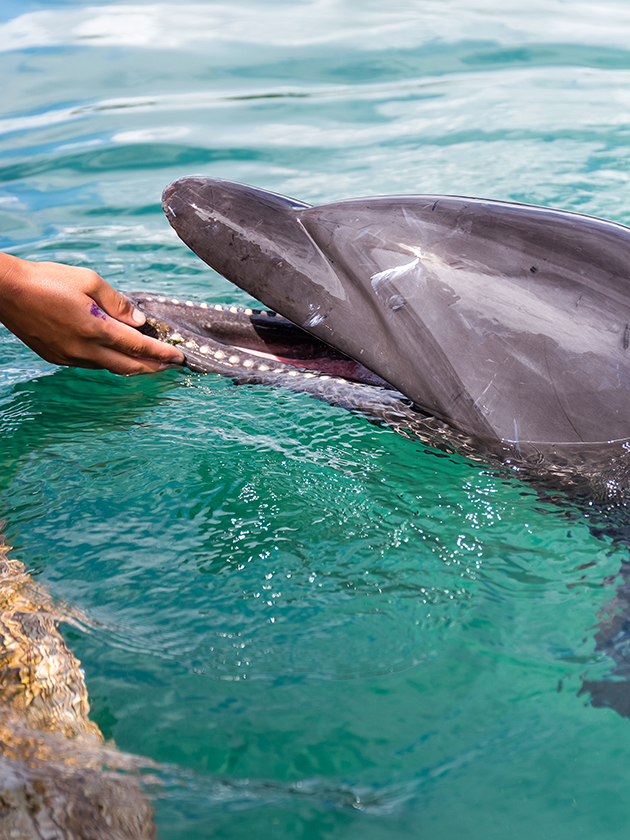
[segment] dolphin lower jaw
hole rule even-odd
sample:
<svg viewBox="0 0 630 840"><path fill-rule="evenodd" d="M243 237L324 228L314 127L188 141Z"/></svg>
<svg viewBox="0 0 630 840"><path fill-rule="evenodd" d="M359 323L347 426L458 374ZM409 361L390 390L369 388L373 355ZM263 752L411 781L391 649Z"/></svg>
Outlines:
<svg viewBox="0 0 630 840"><path fill-rule="evenodd" d="M147 325L141 330L167 342L175 343L184 351L187 367L195 372L221 374L240 384L258 384L286 388L353 411L442 452L458 453L479 464L491 465L535 482L544 479L545 489L603 504L616 502L626 497L630 483L630 444L624 440L595 443L572 443L536 442L506 439L502 441L472 433L412 402L392 386L353 360L319 341L276 312L177 299L137 292L127 295L147 317Z"/></svg>
<svg viewBox="0 0 630 840"><path fill-rule="evenodd" d="M452 452L458 449L472 458L500 461L514 450L510 444L498 445L496 440L460 430L424 406L415 405L392 385L353 359L319 340L276 312L186 300L132 291L127 296L148 318L140 331L166 342L176 344L184 353L186 366L194 372L223 374L238 383L271 385L309 394L322 400L360 413L372 420L386 423L407 436L425 439L427 444Z"/></svg>

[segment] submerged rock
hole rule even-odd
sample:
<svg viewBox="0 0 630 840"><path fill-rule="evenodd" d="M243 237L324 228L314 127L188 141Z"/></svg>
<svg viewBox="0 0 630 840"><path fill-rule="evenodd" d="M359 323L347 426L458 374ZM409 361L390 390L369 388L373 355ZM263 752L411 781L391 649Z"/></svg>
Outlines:
<svg viewBox="0 0 630 840"><path fill-rule="evenodd" d="M89 708L87 692L80 663L67 647L57 627L60 620L77 622L77 617L61 609L45 589L34 582L20 562L10 557L4 538L0 534L0 840L150 840L156 836L152 807L142 792L138 770L151 765L150 761L125 754L106 744L98 726L88 718Z"/></svg>

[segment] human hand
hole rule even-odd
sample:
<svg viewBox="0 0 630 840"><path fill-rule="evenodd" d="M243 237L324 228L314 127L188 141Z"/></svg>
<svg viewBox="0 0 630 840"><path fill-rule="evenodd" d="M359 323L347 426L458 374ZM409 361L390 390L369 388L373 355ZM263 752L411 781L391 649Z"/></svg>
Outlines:
<svg viewBox="0 0 630 840"><path fill-rule="evenodd" d="M0 254L0 321L22 341L44 359L55 364L89 368L104 368L114 373L128 376L159 371L171 365L181 365L184 361L183 353L174 347L142 334L133 328L143 324L146 317L93 270L48 262L37 263L19 259L7 254Z"/></svg>

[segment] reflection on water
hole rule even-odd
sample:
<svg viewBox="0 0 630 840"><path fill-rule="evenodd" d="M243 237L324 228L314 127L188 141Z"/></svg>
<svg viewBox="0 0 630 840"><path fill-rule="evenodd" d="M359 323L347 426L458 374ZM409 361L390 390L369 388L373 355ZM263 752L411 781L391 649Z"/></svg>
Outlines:
<svg viewBox="0 0 630 840"><path fill-rule="evenodd" d="M352 4L325 0L295 3L273 1L263 4L248 0L236 6L220 2L179 4L176 8L164 3L83 5L79 8L30 11L0 25L0 49L14 50L75 44L88 40L92 46L118 45L156 49L206 48L210 44L239 42L254 45L258 51L267 46L341 44L363 50L393 48L400 51L439 39L454 43L484 33L485 41L522 49L529 44L581 43L587 42L625 49L624 27L630 24L630 13L622 0L602 0L595 11L589 2L574 2L568 17L564 0L533 0L529 3L507 2L499 15L493 0L451 0L446 8L441 0L425 0L421 6L395 3L385 7L375 0L367 0L359 12ZM283 26L276 25L280 16Z"/></svg>

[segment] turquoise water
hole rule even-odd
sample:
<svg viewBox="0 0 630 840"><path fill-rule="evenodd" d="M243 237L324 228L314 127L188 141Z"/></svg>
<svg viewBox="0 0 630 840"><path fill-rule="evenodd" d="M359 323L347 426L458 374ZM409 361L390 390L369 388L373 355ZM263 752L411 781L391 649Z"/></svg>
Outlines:
<svg viewBox="0 0 630 840"><path fill-rule="evenodd" d="M64 625L64 637L84 666L94 721L122 749L162 764L150 789L161 840L211 838L504 839L625 838L630 814L626 791L630 722L578 695L582 678L603 679L613 663L594 647L597 615L614 593L609 581L628 552L593 537L581 517L539 500L533 489L461 458L444 456L306 396L181 372L124 381L107 373L55 368L0 332L0 502L15 555L58 597L87 616L86 632ZM20 256L91 266L121 289L145 288L227 303L249 304L249 299L200 263L172 234L158 204L162 188L176 177L199 172L241 180L312 202L399 192L452 193L547 204L630 223L630 9L622 2L434 0L390 4L328 0L183 4L4 1L0 9L0 247Z"/></svg>

